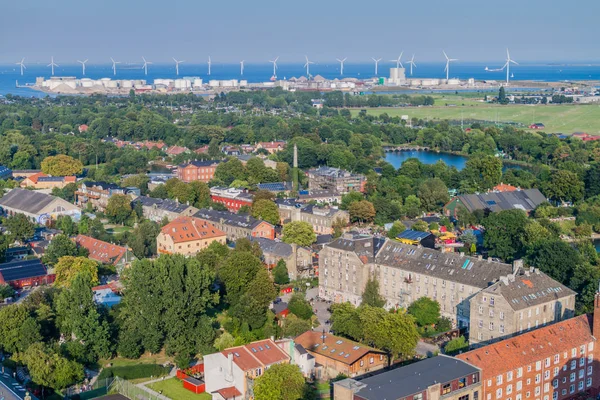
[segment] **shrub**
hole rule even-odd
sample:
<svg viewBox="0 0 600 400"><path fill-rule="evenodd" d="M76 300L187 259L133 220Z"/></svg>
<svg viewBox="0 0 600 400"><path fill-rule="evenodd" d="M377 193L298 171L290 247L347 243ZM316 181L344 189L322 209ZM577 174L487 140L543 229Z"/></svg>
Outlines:
<svg viewBox="0 0 600 400"><path fill-rule="evenodd" d="M139 379L139 378L158 377L166 375L170 372L170 367L166 367L156 364L136 364L136 365L112 367L104 368L100 374L98 379L113 377L119 377L126 380Z"/></svg>

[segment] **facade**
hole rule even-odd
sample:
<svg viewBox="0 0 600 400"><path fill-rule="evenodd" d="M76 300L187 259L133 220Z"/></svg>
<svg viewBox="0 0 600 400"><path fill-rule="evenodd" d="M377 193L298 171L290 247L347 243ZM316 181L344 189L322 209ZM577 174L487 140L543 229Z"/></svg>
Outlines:
<svg viewBox="0 0 600 400"><path fill-rule="evenodd" d="M365 378L345 379L334 383L334 400L389 400L393 399L420 400L481 400L481 373L479 369L461 360L443 355L439 355L379 374Z"/></svg>
<svg viewBox="0 0 600 400"><path fill-rule="evenodd" d="M228 210L228 211L237 213L242 206L252 207L253 196L246 191L234 188L220 187L213 187L210 190L212 202L223 204Z"/></svg>
<svg viewBox="0 0 600 400"><path fill-rule="evenodd" d="M294 280L301 276L307 276L312 268L312 250L309 248L301 247L294 244L289 244L265 238L255 237L250 239L258 243L263 253L263 261L269 269L273 269L282 258L286 263L290 280Z"/></svg>
<svg viewBox="0 0 600 400"><path fill-rule="evenodd" d="M457 216L457 211L460 207L464 207L471 213L476 210L488 210L491 212L497 212L505 210L518 209L522 210L528 213L532 211L541 204L547 201L544 195L537 189L520 190L497 192L491 192L480 194L461 195L454 198L444 206L444 212L446 216Z"/></svg>
<svg viewBox="0 0 600 400"><path fill-rule="evenodd" d="M297 199L298 202L306 203L307 202L315 201L318 203L337 204L341 204L342 195L338 192L334 190L324 189L323 190L301 191L299 193Z"/></svg>
<svg viewBox="0 0 600 400"><path fill-rule="evenodd" d="M290 362L290 356L272 340L266 339L241 346L230 348L218 353L204 355L204 368L206 387L206 392L212 395L213 400L234 399L246 399L254 397L253 390L255 379L263 375L270 366L277 364L286 364Z"/></svg>
<svg viewBox="0 0 600 400"><path fill-rule="evenodd" d="M600 333L600 297L596 294L594 315L582 315L562 321L458 355L457 357L481 369L482 391L481 400L521 400L532 399L547 400L560 400L580 398L596 398L600 388L600 377L598 373L598 347L597 338Z"/></svg>
<svg viewBox="0 0 600 400"><path fill-rule="evenodd" d="M220 230L226 233L228 240L234 242L239 238L254 237L261 237L271 239L275 239L275 230L273 225L265 221L256 219L247 214L236 214L226 211L220 211L209 209L201 209L193 215L195 217L207 221L213 224Z"/></svg>
<svg viewBox="0 0 600 400"><path fill-rule="evenodd" d="M484 289L513 272L513 266L455 253L444 253L436 250L404 244L397 241L350 232L328 244L319 253L319 297L338 303L348 301L356 305L360 304L363 291L369 278L374 277L379 281L381 295L386 299L386 308L406 308L414 301L422 297L428 297L439 302L441 315L451 320L456 327L468 327L470 318L470 299Z"/></svg>
<svg viewBox="0 0 600 400"><path fill-rule="evenodd" d="M310 204L302 204L290 199L277 199L275 200L279 210L281 223L284 224L290 222L301 221L306 222L312 225L313 229L318 235L333 234L334 230L333 225L338 220L342 220L346 226L350 221L349 213L336 207L326 206L318 206Z"/></svg>
<svg viewBox="0 0 600 400"><path fill-rule="evenodd" d="M83 235L77 235L74 240L78 247L82 247L87 249L89 253L88 258L92 259L101 263L113 265L120 269L122 269L136 259L131 250L126 247L120 246Z"/></svg>
<svg viewBox="0 0 600 400"><path fill-rule="evenodd" d="M67 184L76 182L76 177L74 176L56 177L47 175L41 172L38 173L25 178L20 184L20 188L25 188L29 187L37 189L43 189L64 188Z"/></svg>
<svg viewBox="0 0 600 400"><path fill-rule="evenodd" d="M286 142L282 141L273 141L269 142L258 142L255 148L256 150L261 149L263 149L267 151L271 154L275 153L282 150L286 148Z"/></svg>
<svg viewBox="0 0 600 400"><path fill-rule="evenodd" d="M470 318L471 322L469 339L471 346L479 346L499 340L569 318L574 316L575 299L576 293L537 269L533 268L526 270L519 268L514 273L505 277L501 277L499 281L476 294L470 301Z"/></svg>
<svg viewBox="0 0 600 400"><path fill-rule="evenodd" d="M340 374L352 377L379 370L387 366L388 360L385 352L348 340L348 339L317 331L308 331L295 338L295 343L303 347L309 354L315 358L316 374L318 379L329 379L334 378Z"/></svg>
<svg viewBox="0 0 600 400"><path fill-rule="evenodd" d="M6 263L0 264L0 284L6 284L11 286L16 289L20 289L25 287L36 286L53 283L55 279L55 274L48 274L48 271L45 265L38 259L32 259L30 260L17 260Z"/></svg>
<svg viewBox="0 0 600 400"><path fill-rule="evenodd" d="M226 235L212 224L200 219L192 217L178 217L162 228L160 233L157 238L157 251L162 254L177 254L189 256L197 254L200 251L208 247L212 242L216 241L222 244L226 244Z"/></svg>
<svg viewBox="0 0 600 400"><path fill-rule="evenodd" d="M363 192L366 181L366 177L361 174L355 174L338 168L326 167L321 167L309 170L307 173L309 181L309 190L332 190L342 194L354 191L358 191Z"/></svg>
<svg viewBox="0 0 600 400"><path fill-rule="evenodd" d="M306 351L303 346L297 344L291 339L282 339L277 341L276 340L277 345L285 351L290 357L290 362L299 367L303 375L307 378L314 378L315 366L316 368L315 358Z"/></svg>
<svg viewBox="0 0 600 400"><path fill-rule="evenodd" d="M114 195L129 195L133 199L141 195L140 189L134 187L128 188L124 188L112 183L100 182L83 182L80 188L75 192L76 198L76 204L81 207L86 207L89 202L94 209L101 211L105 210L109 200Z"/></svg>
<svg viewBox="0 0 600 400"><path fill-rule="evenodd" d="M193 161L180 165L177 170L177 178L182 181L188 183L194 181L199 181L208 183L213 177L217 167L221 161L217 160L210 160L206 161Z"/></svg>
<svg viewBox="0 0 600 400"><path fill-rule="evenodd" d="M195 207L180 203L174 200L166 199L153 198L146 196L140 196L135 199L132 206L135 206L135 203L141 203L144 218L159 223L163 221L166 218L169 222L180 216L191 216L199 210Z"/></svg>
<svg viewBox="0 0 600 400"><path fill-rule="evenodd" d="M58 197L30 190L15 188L3 196L0 200L0 207L5 215L14 215L20 213L28 217L32 222L44 225L51 220L55 220L62 215L70 215L74 220L79 220L81 213L78 207L71 203Z"/></svg>

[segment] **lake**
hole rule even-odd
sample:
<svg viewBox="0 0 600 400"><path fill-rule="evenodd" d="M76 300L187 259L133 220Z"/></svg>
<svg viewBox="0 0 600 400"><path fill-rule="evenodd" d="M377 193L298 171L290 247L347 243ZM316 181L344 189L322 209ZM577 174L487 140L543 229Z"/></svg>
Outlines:
<svg viewBox="0 0 600 400"><path fill-rule="evenodd" d="M386 153L385 160L396 168L399 168L403 162L410 158L415 158L424 164L434 164L440 160L449 166L455 166L460 172L465 166L467 161L467 157L452 154L440 153L433 151L414 151L406 150L408 151L390 152Z"/></svg>

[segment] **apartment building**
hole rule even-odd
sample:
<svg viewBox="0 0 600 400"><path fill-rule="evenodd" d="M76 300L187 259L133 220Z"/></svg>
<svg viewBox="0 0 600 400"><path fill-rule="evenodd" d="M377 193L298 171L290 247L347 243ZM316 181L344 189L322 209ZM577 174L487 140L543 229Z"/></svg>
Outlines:
<svg viewBox="0 0 600 400"><path fill-rule="evenodd" d="M218 229L212 224L203 220L191 217L179 217L163 227L157 238L157 251L162 254L179 254L188 256L196 254L209 246L212 242L216 241L222 244L226 244L226 237L225 233Z"/></svg>
<svg viewBox="0 0 600 400"><path fill-rule="evenodd" d="M188 183L194 181L200 181L208 183L213 177L217 167L221 161L217 160L199 161L195 160L178 166L177 173L177 178L182 181Z"/></svg>
<svg viewBox="0 0 600 400"><path fill-rule="evenodd" d="M597 338L600 334L600 296L596 295L593 315L582 315L539 328L459 355L456 357L481 369L482 377L482 400L556 400L597 398L600 387L600 377L598 373L598 347Z"/></svg>
<svg viewBox="0 0 600 400"><path fill-rule="evenodd" d="M132 207L137 203L141 203L144 218L159 223L166 219L170 221L181 216L191 216L196 213L199 209L190 205L181 203L177 201L168 199L153 198L146 196L139 196L132 203Z"/></svg>
<svg viewBox="0 0 600 400"><path fill-rule="evenodd" d="M327 167L319 167L308 171L307 173L309 181L309 190L331 190L342 194L353 191L358 191L363 192L366 181L366 177L361 174L355 174L348 171L337 168Z"/></svg>
<svg viewBox="0 0 600 400"><path fill-rule="evenodd" d="M295 280L300 276L308 276L313 267L312 254L312 249L282 242L279 242L271 239L258 237L252 237L250 240L259 244L263 254L263 261L269 269L274 268L280 260L285 260L288 273L291 280Z"/></svg>
<svg viewBox="0 0 600 400"><path fill-rule="evenodd" d="M211 199L213 202L223 204L231 212L237 212L244 206L251 207L253 202L253 195L249 193L245 190L225 187L212 187L210 190Z"/></svg>
<svg viewBox="0 0 600 400"><path fill-rule="evenodd" d="M75 193L76 199L76 204L81 207L85 207L89 202L95 210L105 211L109 199L115 195L128 195L133 199L141 195L140 189L134 187L124 188L112 183L84 181Z"/></svg>
<svg viewBox="0 0 600 400"><path fill-rule="evenodd" d="M314 232L319 235L328 234L333 234L333 226L336 221L341 220L347 225L350 219L348 212L332 206L320 206L309 204L303 204L291 199L277 199L275 201L278 206L280 218L282 224L290 222L301 221L309 223L313 228Z"/></svg>
<svg viewBox="0 0 600 400"><path fill-rule="evenodd" d="M226 233L228 240L234 242L239 238L256 237L261 237L271 239L275 239L275 230L273 225L265 221L259 220L247 214L236 214L226 211L219 211L211 209L201 209L194 214L194 217L207 221L213 224L220 230Z"/></svg>
<svg viewBox="0 0 600 400"><path fill-rule="evenodd" d="M576 293L548 276L536 268L524 269L520 264L515 272L499 279L499 281L477 293L471 300L470 315L471 324L470 329L470 345L479 346L569 318L574 316L575 299Z"/></svg>

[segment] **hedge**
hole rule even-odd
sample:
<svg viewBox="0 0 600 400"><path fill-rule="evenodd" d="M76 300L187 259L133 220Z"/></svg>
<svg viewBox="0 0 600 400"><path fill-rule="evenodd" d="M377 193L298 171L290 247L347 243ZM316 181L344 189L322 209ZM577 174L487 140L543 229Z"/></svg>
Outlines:
<svg viewBox="0 0 600 400"><path fill-rule="evenodd" d="M98 378L99 379L114 377L118 377L127 380L151 377L158 377L166 375L170 372L171 367L165 367L158 364L136 364L136 365L112 367L104 368L101 372Z"/></svg>

